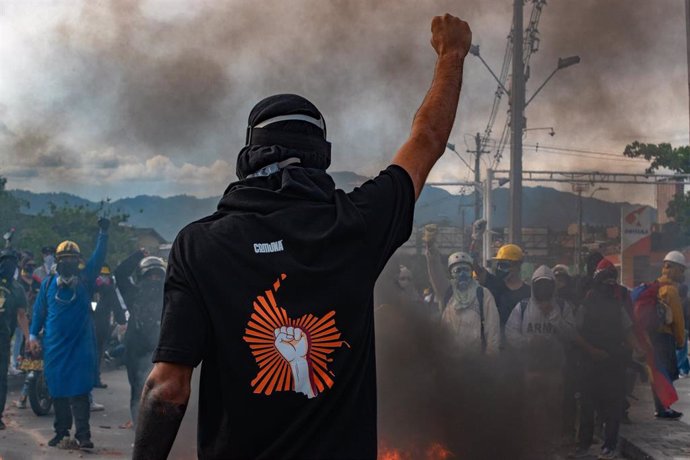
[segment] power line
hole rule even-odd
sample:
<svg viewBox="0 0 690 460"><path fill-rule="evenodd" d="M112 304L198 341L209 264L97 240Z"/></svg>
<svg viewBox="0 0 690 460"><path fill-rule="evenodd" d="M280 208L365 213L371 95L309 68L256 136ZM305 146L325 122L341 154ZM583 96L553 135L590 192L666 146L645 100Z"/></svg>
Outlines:
<svg viewBox="0 0 690 460"><path fill-rule="evenodd" d="M609 152L605 152L595 151L578 148L563 147L540 145L542 144L524 144L525 146L530 147L535 147L538 149L546 149L560 151L575 152L580 153L593 154L607 156L613 156L619 158L631 158L629 157L623 157L619 154Z"/></svg>

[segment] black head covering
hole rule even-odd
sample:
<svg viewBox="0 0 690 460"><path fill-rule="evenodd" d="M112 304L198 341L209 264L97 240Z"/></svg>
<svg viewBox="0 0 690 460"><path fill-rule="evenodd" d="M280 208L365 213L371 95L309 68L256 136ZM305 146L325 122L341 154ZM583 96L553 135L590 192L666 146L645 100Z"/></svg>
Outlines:
<svg viewBox="0 0 690 460"><path fill-rule="evenodd" d="M315 105L303 97L292 94L279 94L264 99L255 105L249 115L247 133L246 145L238 155L236 172L240 180L264 167L291 158L298 158L302 167L326 170L330 164L330 143L326 141L326 129L323 117ZM310 118L313 122L302 120L274 121L265 126L256 126L279 117L299 114ZM322 127L318 126L314 122L320 122ZM283 148L273 148L275 146Z"/></svg>

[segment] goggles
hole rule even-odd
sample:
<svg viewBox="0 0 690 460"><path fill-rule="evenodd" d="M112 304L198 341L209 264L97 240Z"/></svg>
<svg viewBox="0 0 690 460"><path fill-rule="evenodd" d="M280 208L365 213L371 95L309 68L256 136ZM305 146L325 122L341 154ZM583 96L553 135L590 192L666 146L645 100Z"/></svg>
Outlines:
<svg viewBox="0 0 690 460"><path fill-rule="evenodd" d="M513 263L510 261L497 261L495 267L496 265L496 269L504 271L508 271L509 270L513 267Z"/></svg>
<svg viewBox="0 0 690 460"><path fill-rule="evenodd" d="M463 264L453 266L450 270L450 273L451 277L456 277L463 273L470 273L472 272L472 268L468 266Z"/></svg>

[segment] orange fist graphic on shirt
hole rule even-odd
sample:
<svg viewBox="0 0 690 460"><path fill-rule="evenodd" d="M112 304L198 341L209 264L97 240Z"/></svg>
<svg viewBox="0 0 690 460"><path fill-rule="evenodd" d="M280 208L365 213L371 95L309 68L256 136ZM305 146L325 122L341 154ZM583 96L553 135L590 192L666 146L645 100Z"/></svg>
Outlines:
<svg viewBox="0 0 690 460"><path fill-rule="evenodd" d="M316 396L312 387L309 374L309 366L306 357L308 350L308 339L306 334L304 334L300 328L287 327L275 328L274 334L276 335L275 346L285 360L289 362L294 383L294 391L305 394L307 397L312 398Z"/></svg>
<svg viewBox="0 0 690 460"><path fill-rule="evenodd" d="M330 356L335 349L347 343L340 340L341 334L335 326L335 311L331 311L320 318L310 314L304 315L296 320L291 319L284 308L278 306L275 295L287 276L283 274L273 283L273 290L265 290L265 295L259 295L253 303L254 310L250 317L243 339L247 342L259 368L258 374L250 383L255 393L269 395L276 391L294 391L313 398L334 384L334 374L327 365L333 360Z"/></svg>

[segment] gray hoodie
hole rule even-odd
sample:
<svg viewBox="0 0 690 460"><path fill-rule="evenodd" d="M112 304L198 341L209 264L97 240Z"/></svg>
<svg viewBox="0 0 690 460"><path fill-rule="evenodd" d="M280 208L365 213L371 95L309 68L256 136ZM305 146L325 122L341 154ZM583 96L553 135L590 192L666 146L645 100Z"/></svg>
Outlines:
<svg viewBox="0 0 690 460"><path fill-rule="evenodd" d="M526 346L535 341L550 341L560 349L562 341L572 340L576 336L575 320L572 308L567 302L558 302L555 297L551 301L551 307L549 312L545 313L543 308L538 305L534 297L534 289L525 309L518 303L512 311L505 328L507 346L514 348L520 348ZM553 271L548 267L543 265L535 270L532 279L532 284L541 279L548 279L555 281Z"/></svg>

